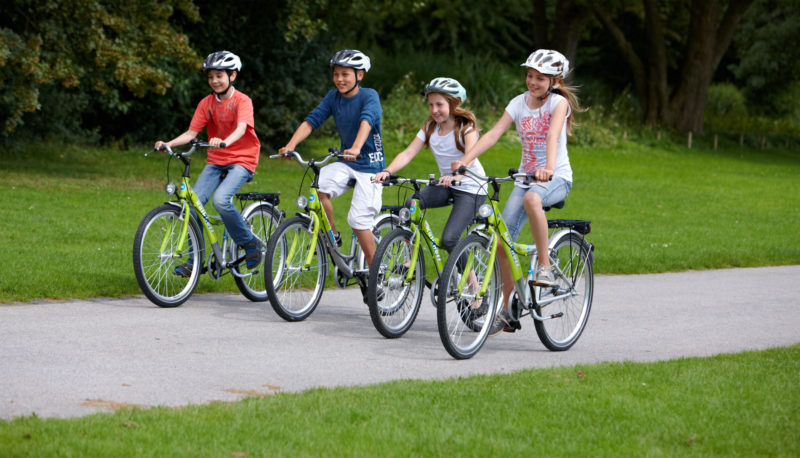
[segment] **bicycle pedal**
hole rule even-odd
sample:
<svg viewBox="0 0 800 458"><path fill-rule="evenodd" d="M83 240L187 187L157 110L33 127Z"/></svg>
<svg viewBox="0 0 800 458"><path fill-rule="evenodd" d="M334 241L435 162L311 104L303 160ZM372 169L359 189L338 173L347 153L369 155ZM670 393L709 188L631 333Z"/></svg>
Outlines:
<svg viewBox="0 0 800 458"><path fill-rule="evenodd" d="M556 287L556 283L545 283L543 284L538 282L534 280L529 280L529 282L528 282L530 286L546 288Z"/></svg>
<svg viewBox="0 0 800 458"><path fill-rule="evenodd" d="M522 327L520 322L517 320L512 320L514 319L507 321L507 323L503 330L505 332L512 333L518 331L516 330L521 330Z"/></svg>

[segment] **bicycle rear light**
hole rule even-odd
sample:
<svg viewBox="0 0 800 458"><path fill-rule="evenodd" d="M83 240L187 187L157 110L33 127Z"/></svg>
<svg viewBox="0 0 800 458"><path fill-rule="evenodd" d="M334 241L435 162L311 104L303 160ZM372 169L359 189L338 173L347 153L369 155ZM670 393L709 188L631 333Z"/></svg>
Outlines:
<svg viewBox="0 0 800 458"><path fill-rule="evenodd" d="M406 224L410 221L411 213L409 209L405 207L401 209L400 209L398 213L398 217L400 218L401 223Z"/></svg>
<svg viewBox="0 0 800 458"><path fill-rule="evenodd" d="M297 197L296 202L297 207L304 210L307 208L308 202L308 198L303 195L301 195Z"/></svg>
<svg viewBox="0 0 800 458"><path fill-rule="evenodd" d="M170 195L174 194L175 193L177 188L175 184L172 182L168 182L165 186L165 192Z"/></svg>
<svg viewBox="0 0 800 458"><path fill-rule="evenodd" d="M489 204L484 204L479 207L479 209L478 213L481 218L487 218L492 215L493 211L492 206Z"/></svg>

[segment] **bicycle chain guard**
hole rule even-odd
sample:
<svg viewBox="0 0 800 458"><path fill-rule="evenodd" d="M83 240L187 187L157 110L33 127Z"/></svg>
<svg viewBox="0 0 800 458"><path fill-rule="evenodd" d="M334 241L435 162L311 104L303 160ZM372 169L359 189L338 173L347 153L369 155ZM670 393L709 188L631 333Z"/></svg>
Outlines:
<svg viewBox="0 0 800 458"><path fill-rule="evenodd" d="M429 286L430 292L430 298L434 308L438 308L438 295L439 279L437 276L432 282Z"/></svg>
<svg viewBox="0 0 800 458"><path fill-rule="evenodd" d="M208 271L209 276L214 280L218 280L223 274L223 270L217 261L216 255L212 252L209 256L207 261Z"/></svg>

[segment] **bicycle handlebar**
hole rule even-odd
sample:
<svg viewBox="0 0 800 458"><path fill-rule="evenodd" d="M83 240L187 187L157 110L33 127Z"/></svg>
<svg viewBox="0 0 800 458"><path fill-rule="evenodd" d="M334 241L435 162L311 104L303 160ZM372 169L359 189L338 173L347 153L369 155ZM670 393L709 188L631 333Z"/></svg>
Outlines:
<svg viewBox="0 0 800 458"><path fill-rule="evenodd" d="M523 183L528 184L532 182L538 181L533 174L521 173L520 174L516 168L509 169L508 175L504 177L483 176L463 166L462 166L455 172L457 173L466 175L467 174L473 175L477 180L499 183L510 181L515 181L519 178L524 178ZM552 181L552 175L549 180Z"/></svg>
<svg viewBox="0 0 800 458"><path fill-rule="evenodd" d="M284 153L271 155L268 157L272 159L277 158L293 158L300 164L304 166L308 166L309 164L324 165L328 163L332 158L339 158L343 157L336 147L330 148L327 156L323 159L318 161L313 159L307 161L303 159L301 155L296 151L288 151Z"/></svg>
<svg viewBox="0 0 800 458"><path fill-rule="evenodd" d="M391 186L395 184L411 183L412 184L424 184L429 186L438 184L438 181L433 174L426 179L402 178L396 175L390 174L387 179L380 183L384 186ZM459 186L462 184L461 180L454 180L451 184L451 186ZM370 179L371 182L375 183L375 178L373 175Z"/></svg>
<svg viewBox="0 0 800 458"><path fill-rule="evenodd" d="M164 144L156 150L159 151L165 151L172 156L184 156L184 157L192 155L197 147L208 148L213 148L212 144L196 139L192 139L190 142L191 147L187 151L181 152L175 152L168 145ZM224 142L221 142L218 147L220 148L224 148L228 145ZM146 156L149 155L149 152L144 155Z"/></svg>

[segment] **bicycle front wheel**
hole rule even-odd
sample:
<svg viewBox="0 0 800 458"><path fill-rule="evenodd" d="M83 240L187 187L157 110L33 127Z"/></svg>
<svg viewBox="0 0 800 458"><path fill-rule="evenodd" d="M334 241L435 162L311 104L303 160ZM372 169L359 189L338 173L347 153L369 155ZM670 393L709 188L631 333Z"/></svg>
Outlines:
<svg viewBox="0 0 800 458"><path fill-rule="evenodd" d="M327 271L327 258L321 240L318 240L309 266L305 267L314 234L309 230L309 221L302 217L294 217L284 221L270 238L265 261L265 286L272 307L279 316L288 321L300 321L308 317L316 308L323 292Z"/></svg>
<svg viewBox="0 0 800 458"><path fill-rule="evenodd" d="M546 288L534 288L533 294L537 294L538 289L536 312L547 319L543 321L535 320L534 325L541 342L551 351L564 351L573 346L580 336L587 322L591 307L593 294L593 263L590 245L581 237L571 232L558 241L551 252L551 261L556 282L555 286ZM548 300L554 297L560 298L548 303ZM539 305L542 301L546 305Z"/></svg>
<svg viewBox="0 0 800 458"><path fill-rule="evenodd" d="M281 216L278 210L268 204L260 204L242 216L255 236L265 244L261 254L266 254L266 244L271 236L277 229L280 223ZM241 277L233 275L237 286L243 295L252 301L257 302L266 301L268 297L263 274L265 256L262 256L262 260L256 267L248 268L244 262L234 268ZM231 259L237 259L245 254L244 248L233 243L231 247Z"/></svg>
<svg viewBox="0 0 800 458"><path fill-rule="evenodd" d="M452 252L439 278L439 292L437 300L437 322L439 334L443 345L450 355L457 359L467 359L475 355L481 348L489 334L498 306L502 299L501 284L497 262L489 264L490 252L489 241L476 234L471 234L461 241ZM480 296L480 287L488 276L488 285L485 295Z"/></svg>
<svg viewBox="0 0 800 458"><path fill-rule="evenodd" d="M202 271L203 255L201 233L196 221L187 214L182 216L181 208L171 205L162 205L150 211L141 222L136 233L133 248L133 263L135 275L140 288L149 300L160 307L178 307L192 295ZM186 243L182 252L178 248L183 221L185 217L190 217Z"/></svg>
<svg viewBox="0 0 800 458"><path fill-rule="evenodd" d="M413 251L412 232L404 228L397 228L385 236L377 248L370 269L367 293L367 300L371 318L376 329L386 338L396 338L402 336L412 325L419 311L424 287L424 256L420 248L411 282L405 282Z"/></svg>

